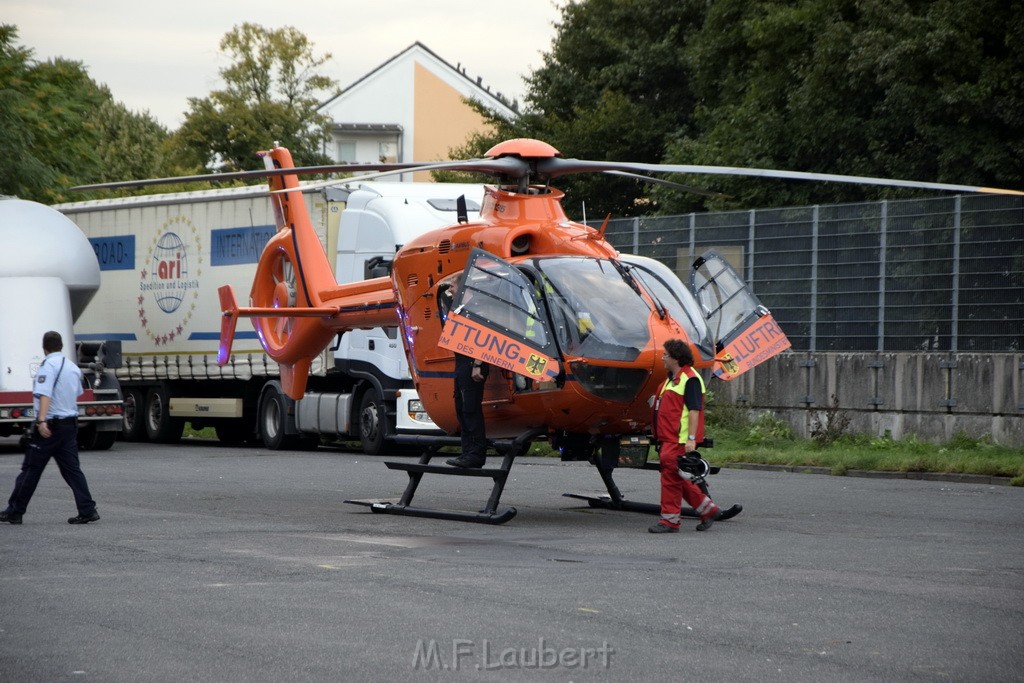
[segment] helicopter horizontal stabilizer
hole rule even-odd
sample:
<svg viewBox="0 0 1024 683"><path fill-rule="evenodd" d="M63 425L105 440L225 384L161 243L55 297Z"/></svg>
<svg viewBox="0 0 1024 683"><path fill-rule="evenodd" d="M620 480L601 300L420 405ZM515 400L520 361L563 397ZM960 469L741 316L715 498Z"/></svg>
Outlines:
<svg viewBox="0 0 1024 683"><path fill-rule="evenodd" d="M218 288L218 292L222 314L220 338L217 361L218 365L224 366L230 357L237 324L239 310L232 286L226 285Z"/></svg>

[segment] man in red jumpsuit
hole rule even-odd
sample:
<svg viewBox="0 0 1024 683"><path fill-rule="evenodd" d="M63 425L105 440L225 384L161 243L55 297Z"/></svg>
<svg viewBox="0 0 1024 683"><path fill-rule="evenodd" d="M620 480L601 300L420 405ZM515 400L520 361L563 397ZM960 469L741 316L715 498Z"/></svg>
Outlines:
<svg viewBox="0 0 1024 683"><path fill-rule="evenodd" d="M704 438L704 401L705 387L702 377L692 368L693 358L690 348L680 339L671 339L664 344L665 352L662 358L670 376L660 388L654 402L654 435L660 444L661 520L648 530L652 533L665 533L678 532L680 525L681 503L683 499L695 510L700 522L695 529L702 532L710 529L719 512L718 506L696 485L681 475L677 460L695 450Z"/></svg>

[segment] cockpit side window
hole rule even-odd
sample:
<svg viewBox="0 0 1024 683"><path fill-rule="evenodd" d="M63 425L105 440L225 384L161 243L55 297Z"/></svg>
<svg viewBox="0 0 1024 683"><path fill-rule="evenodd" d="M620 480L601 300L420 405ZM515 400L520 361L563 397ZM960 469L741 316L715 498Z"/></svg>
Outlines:
<svg viewBox="0 0 1024 683"><path fill-rule="evenodd" d="M597 359L631 361L635 359L650 339L649 319L650 307L623 273L607 260L577 257L550 257L530 260L531 265L545 280L544 297L548 304L558 344L565 354Z"/></svg>
<svg viewBox="0 0 1024 683"><path fill-rule="evenodd" d="M665 307L672 318L682 326L690 340L696 344L705 360L715 357L714 346L699 306L693 295L671 269L659 262L648 258L630 255L624 255L622 260L629 265L634 276L638 278L646 289Z"/></svg>

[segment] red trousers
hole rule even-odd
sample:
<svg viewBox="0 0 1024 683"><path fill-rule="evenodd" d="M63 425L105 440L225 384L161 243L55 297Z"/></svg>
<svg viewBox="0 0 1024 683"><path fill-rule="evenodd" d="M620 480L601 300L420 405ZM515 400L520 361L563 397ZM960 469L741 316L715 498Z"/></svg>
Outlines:
<svg viewBox="0 0 1024 683"><path fill-rule="evenodd" d="M685 456L685 445L680 443L662 442L660 452L661 508L661 521L669 526L678 528L680 524L682 500L686 500L687 504L694 509L698 517L703 520L715 514L719 508L699 487L681 475L677 463L678 458Z"/></svg>

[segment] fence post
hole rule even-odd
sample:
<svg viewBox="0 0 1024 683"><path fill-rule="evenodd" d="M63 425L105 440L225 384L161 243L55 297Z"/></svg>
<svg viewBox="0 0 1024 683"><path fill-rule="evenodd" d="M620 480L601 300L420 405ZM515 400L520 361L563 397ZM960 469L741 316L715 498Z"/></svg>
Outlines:
<svg viewBox="0 0 1024 683"><path fill-rule="evenodd" d="M754 278L754 259L755 237L756 210L752 208L749 212L748 241L748 252L746 260L746 269L745 280L749 287L753 288Z"/></svg>
<svg viewBox="0 0 1024 683"><path fill-rule="evenodd" d="M692 212L689 216L689 260L688 267L690 267L696 258L695 249L696 249L695 242L695 212Z"/></svg>
<svg viewBox="0 0 1024 683"><path fill-rule="evenodd" d="M879 241L879 274L878 297L878 331L877 349L880 354L885 351L885 323L886 317L885 312L887 259L887 235L888 201L883 199L880 208Z"/></svg>
<svg viewBox="0 0 1024 683"><path fill-rule="evenodd" d="M634 217L632 223L633 221L633 254L639 254L639 217Z"/></svg>
<svg viewBox="0 0 1024 683"><path fill-rule="evenodd" d="M958 350L958 322L960 265L961 219L961 195L956 195L954 199L954 226L952 265L951 333L950 352L955 354Z"/></svg>
<svg viewBox="0 0 1024 683"><path fill-rule="evenodd" d="M813 205L812 210L812 229L811 262L810 320L809 341L809 351L812 353L816 352L817 298L818 288L818 250L819 228L819 205Z"/></svg>

